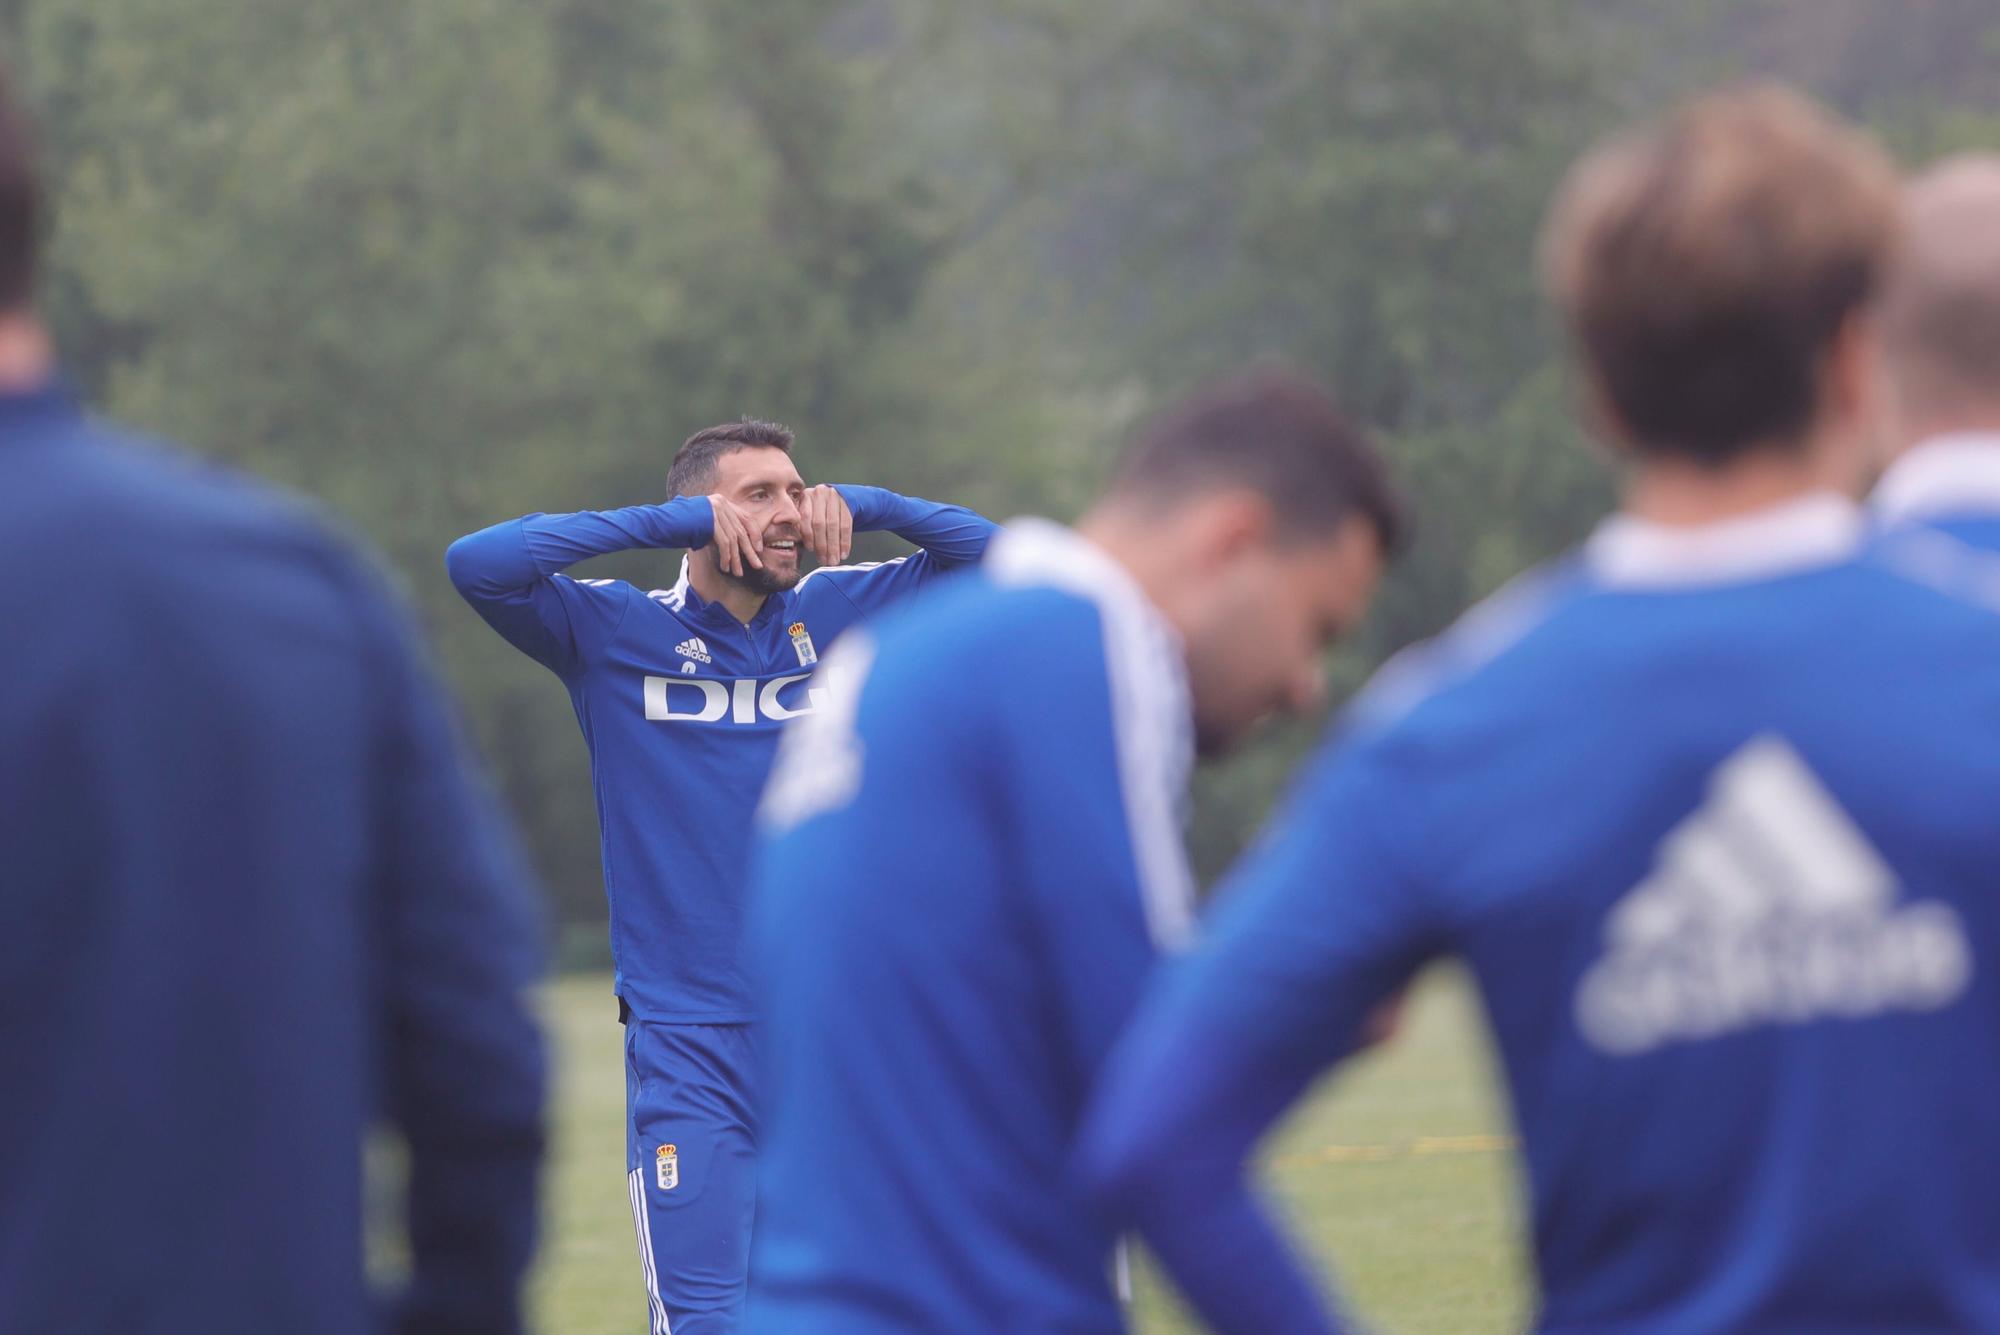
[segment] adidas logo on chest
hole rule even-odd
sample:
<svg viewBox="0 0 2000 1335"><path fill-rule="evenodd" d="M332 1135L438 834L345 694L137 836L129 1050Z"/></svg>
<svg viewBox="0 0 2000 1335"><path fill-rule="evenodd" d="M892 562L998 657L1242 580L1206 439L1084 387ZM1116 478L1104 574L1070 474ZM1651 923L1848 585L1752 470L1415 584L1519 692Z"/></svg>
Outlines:
<svg viewBox="0 0 2000 1335"><path fill-rule="evenodd" d="M1614 905L1605 922L1605 952L1584 974L1575 997L1575 1016L1585 1040L1610 1055L1632 1054L1756 1027L1939 1009L1963 995L1972 973L1971 947L1958 913L1939 901L1898 904L1895 873L1795 750L1779 737L1755 737L1716 768L1703 804L1664 837L1653 872Z"/></svg>
<svg viewBox="0 0 2000 1335"><path fill-rule="evenodd" d="M690 637L675 646L674 652L691 661L683 670L691 668L693 663L708 664L712 663L712 657L705 641L698 637Z"/></svg>

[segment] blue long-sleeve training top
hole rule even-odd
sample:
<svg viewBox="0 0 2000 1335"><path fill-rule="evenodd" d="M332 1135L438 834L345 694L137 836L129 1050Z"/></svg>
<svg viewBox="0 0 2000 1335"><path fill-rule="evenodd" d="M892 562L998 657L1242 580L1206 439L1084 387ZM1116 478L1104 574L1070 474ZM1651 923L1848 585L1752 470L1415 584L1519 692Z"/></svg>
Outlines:
<svg viewBox="0 0 2000 1335"><path fill-rule="evenodd" d="M566 686L589 749L599 818L617 992L635 1015L653 1022L741 1023L756 1017L742 959L745 881L753 811L769 771L782 722L815 708L818 694L808 684L819 654L855 620L923 586L941 572L978 560L995 528L965 508L909 498L879 488L842 485L857 531L888 530L922 550L892 561L814 570L792 589L773 594L747 626L720 604L705 602L683 574L674 587L647 592L620 580L575 580L558 572L588 557L634 548L699 548L712 538L713 512L707 496L694 496L600 512L526 515L461 538L447 551L447 569L460 594L509 642L556 673Z"/></svg>
<svg viewBox="0 0 2000 1335"><path fill-rule="evenodd" d="M398 1307L399 1331L509 1331L519 1328L518 1291L533 1239L543 1086L542 1049L521 995L539 961L532 897L489 795L466 779L454 730L399 611L359 556L295 501L91 422L60 387L0 402L0 856L0 1331L157 1335L230 1331L346 1335L374 1327L363 1275L361 1149L369 1125L387 1117L409 1140L412 1288Z"/></svg>
<svg viewBox="0 0 2000 1335"><path fill-rule="evenodd" d="M1044 521L1023 521L1004 530L979 572L856 633L825 665L832 704L789 733L764 804L751 933L767 1007L767 1071L749 1328L764 1335L969 1331L1116 1332L1124 1327L1109 1278L1113 1237L1063 1166L1088 1091L1158 954L1187 935L1193 900L1179 821L1192 754L1191 708L1179 638L1122 567L1084 539Z"/></svg>
<svg viewBox="0 0 2000 1335"><path fill-rule="evenodd" d="M1231 1272L1230 1261L1258 1227L1243 1164L1252 1143L1311 1079L1350 1050L1366 1015L1429 958L1457 955L1479 984L1522 1141L1543 1331L1933 1332L2000 1329L2000 1164L1974 1147L2000 1118L2000 819L2000 614L1963 594L1995 589L1971 550L1899 536L1864 545L1858 513L1826 494L1697 530L1615 519L1576 558L1526 579L1378 678L1304 778L1272 832L1223 886L1208 939L1149 996L1098 1091L1077 1167L1108 1209L1151 1237L1217 1331L1324 1330L1303 1300L1272 1318L1270 1295L1305 1290L1295 1274Z"/></svg>

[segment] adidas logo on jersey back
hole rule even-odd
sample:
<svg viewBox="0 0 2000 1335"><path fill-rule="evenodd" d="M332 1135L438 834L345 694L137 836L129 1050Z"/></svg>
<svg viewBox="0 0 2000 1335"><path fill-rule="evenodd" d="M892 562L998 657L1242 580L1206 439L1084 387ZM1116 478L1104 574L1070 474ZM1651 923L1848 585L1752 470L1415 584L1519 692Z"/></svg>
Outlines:
<svg viewBox="0 0 2000 1335"><path fill-rule="evenodd" d="M1929 901L1897 908L1895 875L1792 747L1768 734L1750 741L1715 770L1705 803L1664 838L1654 872L1614 906L1605 923L1606 953L1586 971L1576 995L1576 1018L1585 1039L1605 1053L1628 1054L1758 1026L1941 1008L1962 995L1971 973L1971 952L1962 922L1950 906Z"/></svg>
<svg viewBox="0 0 2000 1335"><path fill-rule="evenodd" d="M698 637L691 637L676 646L674 652L697 662L705 664L711 663L712 659L705 641Z"/></svg>

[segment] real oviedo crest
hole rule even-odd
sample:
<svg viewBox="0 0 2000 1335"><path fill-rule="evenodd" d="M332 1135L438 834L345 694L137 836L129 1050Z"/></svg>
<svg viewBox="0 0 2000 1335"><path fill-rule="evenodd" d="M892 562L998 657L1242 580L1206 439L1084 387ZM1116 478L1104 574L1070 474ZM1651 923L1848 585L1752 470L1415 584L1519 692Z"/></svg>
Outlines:
<svg viewBox="0 0 2000 1335"><path fill-rule="evenodd" d="M794 622L787 628L800 666L811 666L817 662L817 655L810 636L803 622Z"/></svg>

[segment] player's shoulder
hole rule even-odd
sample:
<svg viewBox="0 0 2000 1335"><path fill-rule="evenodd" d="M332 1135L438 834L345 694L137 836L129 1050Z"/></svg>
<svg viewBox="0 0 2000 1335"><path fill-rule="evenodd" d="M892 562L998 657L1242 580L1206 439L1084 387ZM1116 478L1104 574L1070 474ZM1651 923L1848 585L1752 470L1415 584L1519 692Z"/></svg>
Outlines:
<svg viewBox="0 0 2000 1335"><path fill-rule="evenodd" d="M1907 611L1912 617L1954 617L1958 607L2000 614L2000 518L1933 525L1911 524L1887 526L1874 533L1858 564L1876 576L1924 592L1930 598L1910 601Z"/></svg>
<svg viewBox="0 0 2000 1335"><path fill-rule="evenodd" d="M1855 642L1891 645L1941 666L1989 663L2000 653L2000 561L1938 534L1910 534L1892 543L1878 538L1832 564L1771 581L1635 591L1603 576L1581 552L1529 572L1471 610L1442 635L1404 651L1384 666L1344 715L1338 730L1342 738L1383 758L1447 760L1485 749L1498 737L1519 744L1525 731L1548 739L1571 734L1592 709L1626 729L1668 728L1690 708L1706 708L1699 682L1726 691L1738 680L1803 672L1854 674L1858 690L1880 663L1845 652ZM1990 672L1951 672L1947 693L1982 692Z"/></svg>
<svg viewBox="0 0 2000 1335"><path fill-rule="evenodd" d="M841 634L864 617L891 609L925 586L924 573L928 558L920 553L885 560L819 567L808 573L794 588L776 596L784 600L786 620L799 619L824 639Z"/></svg>
<svg viewBox="0 0 2000 1335"><path fill-rule="evenodd" d="M401 597L381 562L340 520L314 501L211 461L178 446L86 418L57 451L63 458L52 475L36 479L20 524L0 500L0 556L18 576L19 597L43 599L41 615L53 615L45 590L59 586L74 633L172 634L214 644L239 663L277 670L310 655L323 662L345 661L364 673L384 646L400 643L405 624Z"/></svg>
<svg viewBox="0 0 2000 1335"><path fill-rule="evenodd" d="M1074 662L1103 662L1104 621L1101 609L1088 598L1068 589L997 582L984 571L974 570L877 619L871 630L885 660L905 661L918 670L951 673L954 678L1027 672L1032 677L1046 679Z"/></svg>
<svg viewBox="0 0 2000 1335"><path fill-rule="evenodd" d="M1502 688L1502 669L1564 651L1570 643L1561 633L1565 616L1593 591L1580 558L1573 556L1525 572L1467 611L1441 634L1403 649L1382 666L1351 704L1339 727L1356 738L1380 737L1421 726L1431 711L1448 704L1476 702Z"/></svg>
<svg viewBox="0 0 2000 1335"><path fill-rule="evenodd" d="M62 450L62 471L35 488L30 508L48 534L64 531L111 563L141 553L153 579L173 569L226 575L233 569L284 566L321 571L341 578L373 569L360 544L341 521L318 502L171 443L90 417L81 417Z"/></svg>
<svg viewBox="0 0 2000 1335"><path fill-rule="evenodd" d="M678 616L684 610L687 588L684 582L665 588L643 589L625 580L611 577L575 577L559 574L554 577L576 590L591 596L613 599L643 599Z"/></svg>
<svg viewBox="0 0 2000 1335"><path fill-rule="evenodd" d="M684 580L668 588L643 589L625 580L611 577L580 577L558 572L548 578L564 595L610 606L649 604L678 618L682 615L688 590ZM670 628L678 625L678 621L666 623Z"/></svg>
<svg viewBox="0 0 2000 1335"><path fill-rule="evenodd" d="M881 560L819 566L807 573L792 592L795 598L805 599L832 594L844 595L854 585L890 576L924 555L918 552Z"/></svg>
<svg viewBox="0 0 2000 1335"><path fill-rule="evenodd" d="M1968 514L1941 517L1924 523L1908 523L1885 526L1879 536L1886 540L1895 540L1915 534L1936 534L1950 538L1973 550L2000 558L2000 514Z"/></svg>
<svg viewBox="0 0 2000 1335"><path fill-rule="evenodd" d="M2000 544L2000 521L1995 521L1992 548L1967 535L1987 536L1982 529L1912 526L1884 530L1871 541L1860 563L1875 581L1880 609L1873 614L1873 633L1890 636L1946 672L1956 662L1973 670L1957 676L2000 684L2000 675L1989 670L2000 650Z"/></svg>
<svg viewBox="0 0 2000 1335"><path fill-rule="evenodd" d="M93 418L80 418L62 452L70 468L39 498L42 504L86 506L119 531L141 534L213 523L324 535L329 527L323 511L303 498L177 445Z"/></svg>

